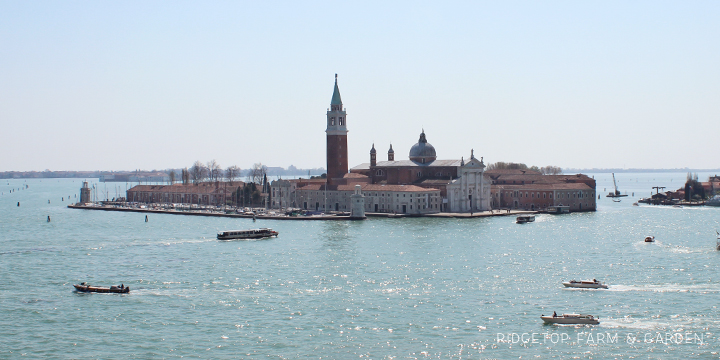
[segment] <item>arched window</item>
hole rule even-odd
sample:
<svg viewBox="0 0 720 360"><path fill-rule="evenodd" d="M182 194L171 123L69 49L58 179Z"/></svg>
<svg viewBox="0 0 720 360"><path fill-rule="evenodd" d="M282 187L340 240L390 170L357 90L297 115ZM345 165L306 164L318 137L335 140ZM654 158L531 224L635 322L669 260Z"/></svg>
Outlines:
<svg viewBox="0 0 720 360"><path fill-rule="evenodd" d="M335 117L331 117L330 121L330 125L333 126L335 125Z"/></svg>

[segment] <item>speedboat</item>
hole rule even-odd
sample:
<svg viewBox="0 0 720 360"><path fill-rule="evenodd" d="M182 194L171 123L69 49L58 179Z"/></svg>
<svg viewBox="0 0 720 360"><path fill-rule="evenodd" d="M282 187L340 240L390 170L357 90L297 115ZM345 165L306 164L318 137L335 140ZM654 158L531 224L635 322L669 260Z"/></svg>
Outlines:
<svg viewBox="0 0 720 360"><path fill-rule="evenodd" d="M522 215L516 217L516 223L521 224L523 224L529 222L534 222L535 220L535 215Z"/></svg>
<svg viewBox="0 0 720 360"><path fill-rule="evenodd" d="M266 238L274 236L277 237L279 232L273 230L269 228L259 228L261 229L237 230L223 231L217 234L217 239L220 240L247 239L257 239Z"/></svg>
<svg viewBox="0 0 720 360"><path fill-rule="evenodd" d="M85 292L108 293L129 293L130 289L129 287L125 287L124 284L120 286L115 285L108 287L92 286L84 282L80 284L74 284L75 289L80 292Z"/></svg>
<svg viewBox="0 0 720 360"><path fill-rule="evenodd" d="M592 315L576 314L563 314L559 316L555 314L551 316L542 315L541 318L543 320L547 323L562 324L588 324L595 325L599 324L599 320Z"/></svg>
<svg viewBox="0 0 720 360"><path fill-rule="evenodd" d="M604 284L594 278L593 280L582 280L580 281L572 280L568 282L561 283L566 287L579 288L598 288L607 289L608 285Z"/></svg>
<svg viewBox="0 0 720 360"><path fill-rule="evenodd" d="M646 236L644 240L644 242L654 242L655 240L654 236Z"/></svg>

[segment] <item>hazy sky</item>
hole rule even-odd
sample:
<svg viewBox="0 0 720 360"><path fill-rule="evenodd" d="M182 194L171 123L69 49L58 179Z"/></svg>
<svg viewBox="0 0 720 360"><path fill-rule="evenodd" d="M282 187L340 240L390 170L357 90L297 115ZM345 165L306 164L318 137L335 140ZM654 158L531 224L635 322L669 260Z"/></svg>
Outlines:
<svg viewBox="0 0 720 360"><path fill-rule="evenodd" d="M325 167L325 114L331 99L335 72L347 112L350 166L369 161L369 150L374 142L382 161L391 141L398 159L405 159L423 127L440 160L469 157L471 148L488 163L499 161L567 167L689 168L720 168L717 152L720 129L720 1L605 1L379 2L149 1L100 2L96 1L0 1L0 170L118 170L178 168L215 159L224 167L236 165L246 169L258 161L270 166Z"/></svg>

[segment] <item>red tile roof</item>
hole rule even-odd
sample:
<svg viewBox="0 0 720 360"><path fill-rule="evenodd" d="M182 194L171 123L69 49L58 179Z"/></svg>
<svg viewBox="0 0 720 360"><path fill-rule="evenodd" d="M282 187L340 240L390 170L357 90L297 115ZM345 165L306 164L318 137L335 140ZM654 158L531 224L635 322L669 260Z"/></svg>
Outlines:
<svg viewBox="0 0 720 360"><path fill-rule="evenodd" d="M357 184L361 186L362 191L382 191L405 192L427 192L440 191L432 188L425 188L414 185L395 185L373 184ZM297 189L299 190L318 191L324 191L324 184L309 184L307 185ZM349 185L338 185L335 189L338 191L355 191L355 184L351 184ZM333 190L332 188L327 190Z"/></svg>

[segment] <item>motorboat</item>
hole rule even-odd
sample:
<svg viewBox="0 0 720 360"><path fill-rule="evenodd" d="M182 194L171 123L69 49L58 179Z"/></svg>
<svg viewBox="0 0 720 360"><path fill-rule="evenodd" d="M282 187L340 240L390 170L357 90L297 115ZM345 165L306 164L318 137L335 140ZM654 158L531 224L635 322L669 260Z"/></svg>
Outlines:
<svg viewBox="0 0 720 360"><path fill-rule="evenodd" d="M269 228L259 228L261 229L238 230L223 231L217 234L217 239L220 240L249 239L259 239L273 237L277 237L279 233Z"/></svg>
<svg viewBox="0 0 720 360"><path fill-rule="evenodd" d="M516 217L516 223L521 224L522 224L535 221L535 215L522 215Z"/></svg>
<svg viewBox="0 0 720 360"><path fill-rule="evenodd" d="M84 282L80 284L74 284L75 289L80 292L85 292L108 293L129 293L130 288L123 285L117 286L115 285L108 287L92 286Z"/></svg>
<svg viewBox="0 0 720 360"><path fill-rule="evenodd" d="M644 242L653 242L655 241L655 237L653 236L647 236L644 238Z"/></svg>
<svg viewBox="0 0 720 360"><path fill-rule="evenodd" d="M561 283L566 287L577 288L596 288L607 289L608 285L604 284L594 278L593 280L582 280L580 281L572 280L568 282Z"/></svg>
<svg viewBox="0 0 720 360"><path fill-rule="evenodd" d="M588 324L595 325L599 324L599 320L592 315L576 314L563 314L558 316L556 313L551 316L542 315L541 318L543 320L547 323L562 324Z"/></svg>
<svg viewBox="0 0 720 360"><path fill-rule="evenodd" d="M720 206L720 195L715 195L715 196L705 202L705 205L709 206L713 206L717 207Z"/></svg>

